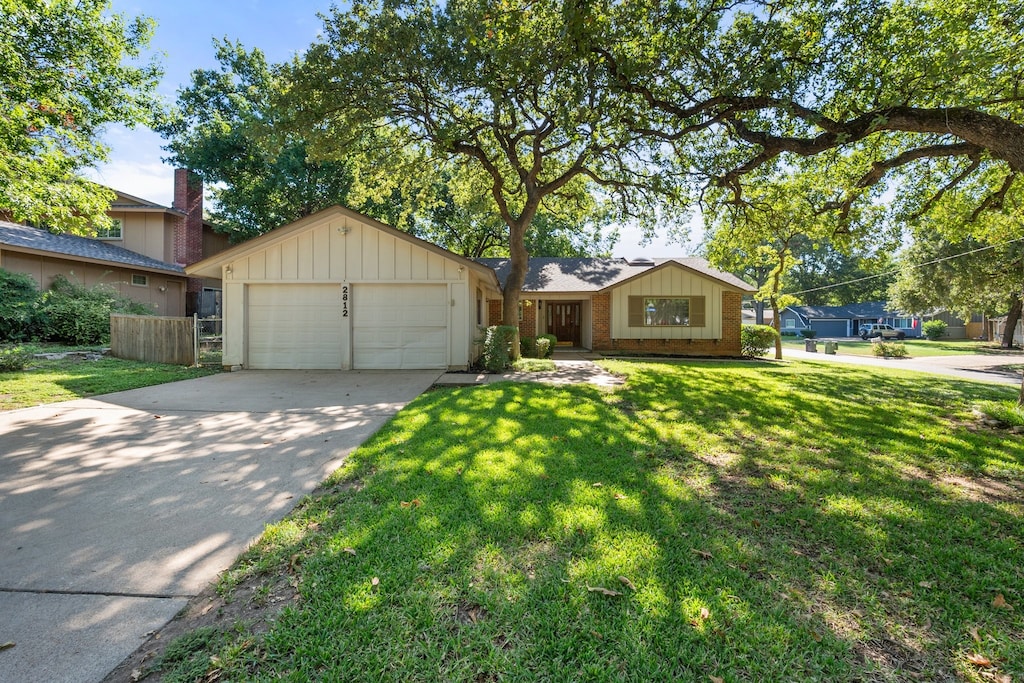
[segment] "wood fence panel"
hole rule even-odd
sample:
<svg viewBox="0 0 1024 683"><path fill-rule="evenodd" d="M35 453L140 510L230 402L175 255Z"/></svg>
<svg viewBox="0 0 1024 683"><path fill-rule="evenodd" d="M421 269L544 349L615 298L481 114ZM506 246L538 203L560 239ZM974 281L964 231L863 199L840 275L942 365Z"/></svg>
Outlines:
<svg viewBox="0 0 1024 683"><path fill-rule="evenodd" d="M195 364L194 327L194 319L190 317L185 318L112 314L110 322L111 326L111 354L116 357L125 359L190 366Z"/></svg>

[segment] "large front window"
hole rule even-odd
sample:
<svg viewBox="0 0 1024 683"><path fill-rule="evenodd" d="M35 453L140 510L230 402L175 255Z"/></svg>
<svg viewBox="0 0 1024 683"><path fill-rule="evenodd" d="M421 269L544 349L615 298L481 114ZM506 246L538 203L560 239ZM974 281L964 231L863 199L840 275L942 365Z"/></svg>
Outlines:
<svg viewBox="0 0 1024 683"><path fill-rule="evenodd" d="M689 298L644 298L645 326L690 326L690 313Z"/></svg>
<svg viewBox="0 0 1024 683"><path fill-rule="evenodd" d="M701 327L705 326L704 296L680 297L653 296L629 296L629 327Z"/></svg>

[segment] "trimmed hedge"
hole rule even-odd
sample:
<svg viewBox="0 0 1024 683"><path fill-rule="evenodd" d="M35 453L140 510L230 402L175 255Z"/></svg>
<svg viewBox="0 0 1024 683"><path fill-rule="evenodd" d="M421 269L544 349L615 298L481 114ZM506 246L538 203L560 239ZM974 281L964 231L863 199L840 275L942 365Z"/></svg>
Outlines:
<svg viewBox="0 0 1024 683"><path fill-rule="evenodd" d="M928 340L936 341L945 336L947 329L947 323L941 320L930 320L922 324L922 331Z"/></svg>
<svg viewBox="0 0 1024 683"><path fill-rule="evenodd" d="M510 368L512 363L511 354L511 346L518 332L518 328L514 326L491 326L486 328L482 342L483 349L481 360L483 367L490 372L500 372Z"/></svg>
<svg viewBox="0 0 1024 683"><path fill-rule="evenodd" d="M763 355L773 346L780 335L773 327L765 325L744 325L741 329L740 339L742 356L751 357L759 357Z"/></svg>

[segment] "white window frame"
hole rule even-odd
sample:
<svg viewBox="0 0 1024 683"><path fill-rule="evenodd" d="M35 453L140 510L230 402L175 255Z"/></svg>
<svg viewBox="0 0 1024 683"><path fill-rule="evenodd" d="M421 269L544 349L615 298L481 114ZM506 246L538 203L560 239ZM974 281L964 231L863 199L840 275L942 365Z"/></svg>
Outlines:
<svg viewBox="0 0 1024 683"><path fill-rule="evenodd" d="M138 287L149 287L149 276L144 274L132 273L130 277L130 285ZM142 281L137 281L137 278L141 280Z"/></svg>
<svg viewBox="0 0 1024 683"><path fill-rule="evenodd" d="M110 228L102 229L97 229L97 239L106 240L123 240L123 222L119 219L112 219L113 224ZM112 234L114 231L116 227L116 235Z"/></svg>

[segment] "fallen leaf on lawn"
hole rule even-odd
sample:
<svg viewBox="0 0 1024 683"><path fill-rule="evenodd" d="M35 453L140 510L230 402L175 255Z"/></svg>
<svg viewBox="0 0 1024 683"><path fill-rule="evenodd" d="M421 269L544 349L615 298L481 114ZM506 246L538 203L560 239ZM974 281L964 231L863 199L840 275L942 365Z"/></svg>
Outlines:
<svg viewBox="0 0 1024 683"><path fill-rule="evenodd" d="M724 678L711 675L708 676L710 682L713 683L724 683Z"/></svg>
<svg viewBox="0 0 1024 683"><path fill-rule="evenodd" d="M620 500L626 499L628 497L624 494L620 493L616 493L614 496L615 499Z"/></svg>
<svg viewBox="0 0 1024 683"><path fill-rule="evenodd" d="M603 636L598 632L593 630L591 630L591 634L595 637L600 640L603 640Z"/></svg>
<svg viewBox="0 0 1024 683"><path fill-rule="evenodd" d="M592 487L598 488L599 487L603 487L603 483L601 482L595 482L593 485L592 483Z"/></svg>
<svg viewBox="0 0 1024 683"><path fill-rule="evenodd" d="M419 507L423 503L418 499L414 499L410 501L401 501L400 504L401 507L406 508L412 507L414 508Z"/></svg>
<svg viewBox="0 0 1024 683"><path fill-rule="evenodd" d="M290 557L289 566L292 571L295 571L302 561L302 558L300 554L295 554Z"/></svg>
<svg viewBox="0 0 1024 683"><path fill-rule="evenodd" d="M992 665L992 661L983 655L972 653L967 655L968 661L973 664L980 667L988 667Z"/></svg>
<svg viewBox="0 0 1024 683"><path fill-rule="evenodd" d="M618 576L618 580L633 591L636 591L636 587L627 577L623 576Z"/></svg>
<svg viewBox="0 0 1024 683"><path fill-rule="evenodd" d="M350 547L345 547L347 548L343 548L343 552L347 553L351 555L355 556L357 553L355 549Z"/></svg>
<svg viewBox="0 0 1024 683"><path fill-rule="evenodd" d="M993 675L993 680L997 683L1012 683L1012 680L1009 674L999 674L997 673Z"/></svg>
<svg viewBox="0 0 1024 683"><path fill-rule="evenodd" d="M702 619L706 619L710 618L711 614L710 610L706 607L702 607L700 610L700 618Z"/></svg>
<svg viewBox="0 0 1024 683"><path fill-rule="evenodd" d="M1011 605L1005 600L1004 596L1000 592L993 600L991 605L995 608L1000 608L1010 610L1014 609Z"/></svg>
<svg viewBox="0 0 1024 683"><path fill-rule="evenodd" d="M755 528L760 528L762 524L760 521L755 519L756 520L752 520L752 523Z"/></svg>
<svg viewBox="0 0 1024 683"><path fill-rule="evenodd" d="M969 629L968 632L975 641L980 643L981 639L976 627Z"/></svg>
<svg viewBox="0 0 1024 683"><path fill-rule="evenodd" d="M10 641L0 644L0 651L3 651L14 647L16 642Z"/></svg>
<svg viewBox="0 0 1024 683"><path fill-rule="evenodd" d="M894 561L890 559L883 556L882 555L881 560L888 565L892 565Z"/></svg>
<svg viewBox="0 0 1024 683"><path fill-rule="evenodd" d="M821 642L823 638L821 634L816 631L811 630L811 636L814 641L818 643L820 643Z"/></svg>
<svg viewBox="0 0 1024 683"><path fill-rule="evenodd" d="M379 578L375 576L371 578L371 586L375 588L379 586L380 582Z"/></svg>
<svg viewBox="0 0 1024 683"><path fill-rule="evenodd" d="M132 669L130 676L130 681L136 682L142 679L143 673L141 669Z"/></svg>
<svg viewBox="0 0 1024 683"><path fill-rule="evenodd" d="M801 551L797 549L793 549L791 550L792 554L803 557L806 554Z"/></svg>
<svg viewBox="0 0 1024 683"><path fill-rule="evenodd" d="M693 548L691 551L705 559L712 559L713 557L712 553L708 551Z"/></svg>
<svg viewBox="0 0 1024 683"><path fill-rule="evenodd" d="M589 592L595 592L600 593L604 595L611 596L621 596L622 593L602 587L598 586L592 587L588 585L586 587Z"/></svg>
<svg viewBox="0 0 1024 683"><path fill-rule="evenodd" d="M807 526L809 524L806 520L797 518L799 519L796 520L799 525L803 527Z"/></svg>
<svg viewBox="0 0 1024 683"><path fill-rule="evenodd" d="M934 586L934 582L930 581L921 581L917 584L921 587L926 588L931 588Z"/></svg>

